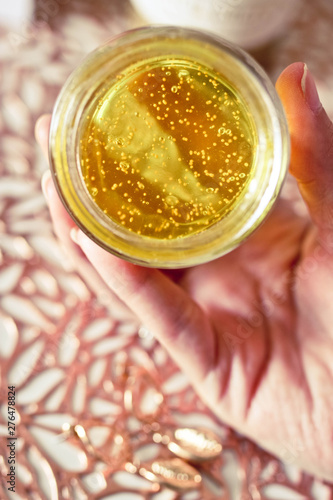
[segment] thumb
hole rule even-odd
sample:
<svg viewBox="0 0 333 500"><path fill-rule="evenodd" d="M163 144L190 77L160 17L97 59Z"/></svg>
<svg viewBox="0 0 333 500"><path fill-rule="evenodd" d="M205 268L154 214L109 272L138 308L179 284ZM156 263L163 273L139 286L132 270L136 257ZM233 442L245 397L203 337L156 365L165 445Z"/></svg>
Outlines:
<svg viewBox="0 0 333 500"><path fill-rule="evenodd" d="M321 104L313 78L305 64L301 63L294 63L284 70L276 83L276 87L282 101L287 117L291 139L291 156L290 171L297 180L302 195L307 205L313 221L317 227L319 239L326 248L333 253L333 240L332 236L333 220L333 126Z"/></svg>

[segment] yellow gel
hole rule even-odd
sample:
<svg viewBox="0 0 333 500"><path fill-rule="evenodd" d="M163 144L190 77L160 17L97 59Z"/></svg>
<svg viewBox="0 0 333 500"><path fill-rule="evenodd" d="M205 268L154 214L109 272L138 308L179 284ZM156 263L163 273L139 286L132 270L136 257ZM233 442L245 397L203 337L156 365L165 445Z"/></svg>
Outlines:
<svg viewBox="0 0 333 500"><path fill-rule="evenodd" d="M249 181L254 163L257 144L257 136L246 105L236 91L222 75L189 58L161 56L145 60L131 66L109 83L105 82L84 112L80 124L79 158L83 179L90 196L101 210L116 223L137 234L156 239L172 239L194 234L218 222L241 201L241 195Z"/></svg>

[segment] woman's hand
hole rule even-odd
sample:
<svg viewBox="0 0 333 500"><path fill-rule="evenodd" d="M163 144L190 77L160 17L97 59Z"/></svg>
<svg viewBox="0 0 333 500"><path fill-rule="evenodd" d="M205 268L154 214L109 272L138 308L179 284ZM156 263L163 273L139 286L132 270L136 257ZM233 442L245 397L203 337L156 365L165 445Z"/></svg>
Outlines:
<svg viewBox="0 0 333 500"><path fill-rule="evenodd" d="M296 178L312 219L297 215L286 201L280 199L267 221L240 247L220 259L174 274L137 266L117 258L101 249L77 229L60 202L50 177L44 180L44 187L57 235L67 247L72 244L71 236L108 286L135 314L141 323L152 332L188 376L198 394L218 417L271 452L286 459L286 451L292 449L295 460L302 468L329 480L333 480L333 152L333 127L320 104L312 77L301 62L288 67L278 79L277 88L285 108L290 130L292 143L291 172ZM42 146L46 151L49 117L38 121L37 135Z"/></svg>

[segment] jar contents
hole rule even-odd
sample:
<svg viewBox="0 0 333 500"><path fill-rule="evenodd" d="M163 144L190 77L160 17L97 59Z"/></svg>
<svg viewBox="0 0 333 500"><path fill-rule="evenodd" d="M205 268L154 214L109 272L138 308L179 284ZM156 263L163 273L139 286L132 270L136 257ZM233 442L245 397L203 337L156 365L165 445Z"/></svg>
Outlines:
<svg viewBox="0 0 333 500"><path fill-rule="evenodd" d="M160 56L132 65L125 71L107 81L94 93L81 118L81 139L78 145L78 153L83 180L92 199L105 215L128 230L150 238L169 239L189 236L205 229L219 221L239 203L251 176L258 140L246 104L222 75L188 58Z"/></svg>

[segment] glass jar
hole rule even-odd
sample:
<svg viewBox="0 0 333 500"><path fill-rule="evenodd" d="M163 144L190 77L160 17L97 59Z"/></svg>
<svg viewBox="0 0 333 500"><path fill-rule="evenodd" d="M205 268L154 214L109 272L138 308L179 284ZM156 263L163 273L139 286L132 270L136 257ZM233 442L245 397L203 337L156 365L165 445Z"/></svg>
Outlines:
<svg viewBox="0 0 333 500"><path fill-rule="evenodd" d="M214 259L230 251L246 239L266 217L279 193L289 163L289 136L283 109L273 85L260 66L244 51L212 34L176 27L147 27L120 34L89 55L67 80L57 100L52 119L50 134L50 164L57 190L66 208L78 226L94 241L109 252L134 263L152 267L167 268L188 267Z"/></svg>

